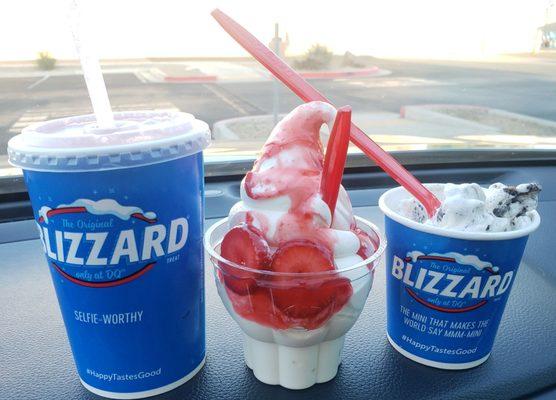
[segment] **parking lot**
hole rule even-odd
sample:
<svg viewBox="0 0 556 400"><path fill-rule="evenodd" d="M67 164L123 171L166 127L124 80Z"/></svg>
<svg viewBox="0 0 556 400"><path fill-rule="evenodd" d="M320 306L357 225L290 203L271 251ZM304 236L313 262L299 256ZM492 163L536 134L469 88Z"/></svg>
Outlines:
<svg viewBox="0 0 556 400"><path fill-rule="evenodd" d="M525 57L503 62L454 62L373 60L374 64L390 74L376 76L313 80L312 83L338 105L350 104L356 112L398 112L402 106L420 104L457 104L485 106L556 121L556 100L554 96L556 84L556 58L544 57ZM273 82L261 75L259 66L254 63L241 62L242 71L252 68L254 79L243 76L237 80L228 73L213 81L199 82L169 82L146 79L146 71L153 71L157 63L109 70L104 75L114 110L171 109L189 112L211 124L223 119L273 113ZM44 75L38 74L6 74L0 68L0 154L5 154L7 140L30 123L59 117L92 112L82 75L74 73ZM301 101L280 84L279 95L279 112L287 112ZM211 71L219 71L217 65ZM227 61L228 66L235 64Z"/></svg>

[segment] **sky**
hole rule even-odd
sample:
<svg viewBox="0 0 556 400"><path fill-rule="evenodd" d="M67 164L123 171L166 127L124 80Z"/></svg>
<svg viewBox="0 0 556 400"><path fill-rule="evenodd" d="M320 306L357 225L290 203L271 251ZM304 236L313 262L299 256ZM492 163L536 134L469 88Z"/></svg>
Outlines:
<svg viewBox="0 0 556 400"><path fill-rule="evenodd" d="M150 0L81 0L82 13L94 28L94 43L101 58L129 58L186 56L242 56L247 55L219 26L208 13L217 6L243 25L265 43L269 42L274 33L274 23L279 22L281 34L288 32L290 40L289 55L301 54L314 43L324 44L340 55L349 50L354 54L384 57L432 58L460 58L532 51L537 39L537 27L544 25L548 20L556 21L554 0L348 0L337 1L291 0L268 1L238 0ZM68 0L5 0L0 3L0 60L15 60L34 59L39 51L48 51L60 59L76 58L68 21Z"/></svg>

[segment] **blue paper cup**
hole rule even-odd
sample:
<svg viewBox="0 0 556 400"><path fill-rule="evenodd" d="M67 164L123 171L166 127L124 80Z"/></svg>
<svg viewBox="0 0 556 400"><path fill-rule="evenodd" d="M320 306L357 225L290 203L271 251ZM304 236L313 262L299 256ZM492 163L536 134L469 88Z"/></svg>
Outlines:
<svg viewBox="0 0 556 400"><path fill-rule="evenodd" d="M202 367L205 357L204 265L203 236L203 149L208 143L208 126L184 113L136 112L115 114L117 128L108 131L95 129L93 116L75 117L32 126L9 143L10 162L23 169L37 225L80 378L86 388L101 396L124 399L146 397L170 390L189 380Z"/></svg>
<svg viewBox="0 0 556 400"><path fill-rule="evenodd" d="M418 223L399 215L397 211L401 201L410 197L405 189L399 187L383 193L378 204L385 215L385 232L388 243L386 263L387 279L387 336L392 346L405 357L422 364L443 369L465 369L475 367L486 361L490 355L498 327L525 248L528 237L540 224L540 216L535 211L532 225L517 231L493 233L452 231ZM426 186L437 194L442 192L443 184L431 184Z"/></svg>

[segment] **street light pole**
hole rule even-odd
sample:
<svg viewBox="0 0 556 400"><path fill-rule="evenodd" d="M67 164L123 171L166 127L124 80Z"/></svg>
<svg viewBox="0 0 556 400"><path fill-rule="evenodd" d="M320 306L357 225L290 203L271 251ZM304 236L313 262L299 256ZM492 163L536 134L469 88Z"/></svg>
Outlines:
<svg viewBox="0 0 556 400"><path fill-rule="evenodd" d="M279 109L279 92L280 88L278 80L274 76L273 81L273 111L274 125L276 125L278 121ZM280 46L281 40L279 36L279 24L275 22L275 32L273 40L273 50L278 57L281 57L280 50Z"/></svg>

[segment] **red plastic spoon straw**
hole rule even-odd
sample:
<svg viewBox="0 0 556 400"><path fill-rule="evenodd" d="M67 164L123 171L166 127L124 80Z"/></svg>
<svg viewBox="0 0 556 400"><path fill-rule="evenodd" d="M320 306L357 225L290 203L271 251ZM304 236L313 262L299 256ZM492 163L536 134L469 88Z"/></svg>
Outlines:
<svg viewBox="0 0 556 400"><path fill-rule="evenodd" d="M305 102L316 101L331 102L263 44L234 20L217 8L211 14L224 29L229 34L247 51ZM440 204L439 200L393 157L379 146L360 129L352 123L351 128L351 141L357 146L381 168L422 203L431 218Z"/></svg>
<svg viewBox="0 0 556 400"><path fill-rule="evenodd" d="M335 209L346 160L350 137L351 111L351 107L346 106L338 109L335 121L329 139L325 156L320 191L323 199L329 207L333 217Z"/></svg>

